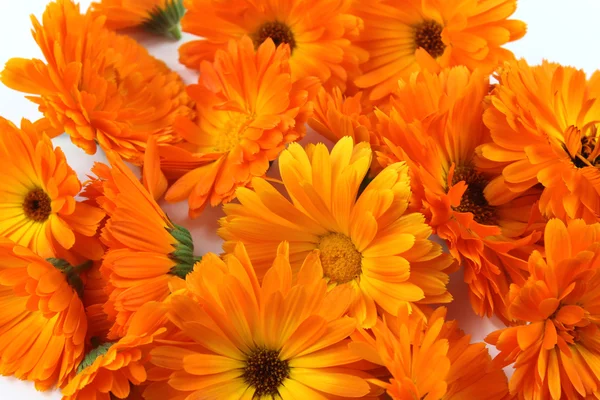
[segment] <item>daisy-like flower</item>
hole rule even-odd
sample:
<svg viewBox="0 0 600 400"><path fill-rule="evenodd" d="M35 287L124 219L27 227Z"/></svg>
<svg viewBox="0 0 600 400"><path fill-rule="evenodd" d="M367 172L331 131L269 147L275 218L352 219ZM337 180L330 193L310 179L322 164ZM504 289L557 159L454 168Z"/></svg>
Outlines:
<svg viewBox="0 0 600 400"><path fill-rule="evenodd" d="M365 28L356 44L369 51L370 60L361 66L363 74L354 81L359 88L369 89L369 95L372 100L380 100L395 90L399 79L409 77L414 71L425 70L438 73L442 68L463 65L472 70L477 68L487 73L492 72L501 62L515 58L511 52L501 47L505 44L520 38L526 33L526 26L522 21L508 19L516 9L517 0L373 0L353 2L356 14L364 20Z"/></svg>
<svg viewBox="0 0 600 400"><path fill-rule="evenodd" d="M409 313L408 307L402 306L396 317L378 321L371 334L362 331L360 335L355 335L350 347L354 353L376 364L384 365L392 376L388 382L380 381L377 384L385 388L389 396L395 400L429 399L434 400L470 399L485 400L503 400L508 394L507 377L499 366L494 366L484 343L470 343L470 336L465 334L459 329L456 321L445 321L446 307L437 308L426 320L421 314Z"/></svg>
<svg viewBox="0 0 600 400"><path fill-rule="evenodd" d="M189 231L172 223L152 197L130 170L116 154L112 153L108 155L112 168L99 164L94 169L103 185L103 196L96 199L109 217L101 233L101 239L107 247L101 270L107 281L108 300L103 309L114 323L109 334L109 338L118 338L125 334L133 316L140 307L151 301L163 301L173 289L182 285L185 277L192 269L198 258L193 255L193 244Z"/></svg>
<svg viewBox="0 0 600 400"><path fill-rule="evenodd" d="M184 117L176 119L175 130L187 141L178 146L164 146L160 147L161 166L169 180L178 179L166 192L165 199L171 203L188 199L190 216L197 217L208 203L214 206L232 199L238 186L249 185L252 177L265 175L269 167L269 162L275 159L287 144L302 137L305 133L305 124L312 109L311 99L315 96L318 88L318 80L309 77L292 83L289 65L289 46L276 48L272 40L267 40L255 50L251 38L245 37L238 41L231 41L226 50L217 50L214 63L204 62L201 68L200 84L188 87L189 94L196 103L198 115L197 123Z"/></svg>
<svg viewBox="0 0 600 400"><path fill-rule="evenodd" d="M318 77L322 83L344 88L347 80L359 74L358 65L366 61L368 53L353 44L363 26L361 19L350 13L352 0L184 0L187 11L182 20L183 31L203 37L203 39L186 43L180 47L180 62L191 68L198 68L203 60L212 61L216 50L225 48L229 40L238 39L245 35L251 37L255 47L259 47L269 37L278 46L283 43L288 43L291 53L290 64L293 81L310 76Z"/></svg>
<svg viewBox="0 0 600 400"><path fill-rule="evenodd" d="M422 213L406 213L411 193L407 166L403 163L392 164L385 169L359 194L359 187L371 164L372 152L367 142L354 146L352 137L343 137L335 146L330 154L323 144L308 146L305 151L299 144L291 144L278 160L283 183L292 201L287 199L263 179L255 178L252 183L254 190L239 188L237 194L240 204L228 204L223 207L227 215L221 221L220 236L225 239L224 250L231 251L237 241L243 241L260 277L264 274L270 257L280 241L289 241L291 262L296 272L307 254L318 248L324 276L331 286L344 286L351 289L352 304L350 312L365 328L375 325L378 308L395 316L400 305L407 302L436 303L452 301L446 289L448 273L454 266L452 258L442 253L441 247L430 240L431 229L426 225Z"/></svg>
<svg viewBox="0 0 600 400"><path fill-rule="evenodd" d="M156 340L169 334L165 325L168 321L166 317L166 309L161 303L151 302L143 306L133 319L124 337L115 342L101 343L88 352L77 369L77 373L62 390L63 400L99 400L122 399L141 400L140 390L136 387L146 381L147 375L146 366L149 360L149 353Z"/></svg>
<svg viewBox="0 0 600 400"><path fill-rule="evenodd" d="M528 263L530 278L522 285L512 285L509 297L509 314L526 324L497 331L487 336L486 341L496 346L500 352L495 360L503 366L514 362L514 371L509 383L511 394L522 400L545 399L557 400L562 399L572 400L596 397L600 384L600 307L600 224L586 225L583 220L573 220L567 224L557 219L552 219L545 228L545 256L535 250L531 255Z"/></svg>
<svg viewBox="0 0 600 400"><path fill-rule="evenodd" d="M50 140L44 133L37 130L35 125L24 119L20 129L7 120L0 118L0 157L2 164L0 171L0 235L9 238L19 244L30 248L37 254L44 258L55 257L67 259L74 264L84 259L96 260L101 258L103 250L96 236L98 226L105 215L101 209L74 200L82 188L75 172L68 166L64 154L60 148L54 148Z"/></svg>
<svg viewBox="0 0 600 400"><path fill-rule="evenodd" d="M150 56L146 50L129 37L117 34L103 26L104 16L94 16L90 10L83 16L72 0L57 0L48 5L42 19L42 24L33 16L33 34L46 60L14 58L8 61L0 78L4 84L13 89L30 94L28 98L38 105L40 110L54 127L69 134L74 144L82 148L89 154L95 154L97 145L105 149L112 149L131 162L140 163L149 136L155 135L161 143L174 142L178 140L171 130L175 116L189 114L189 98L185 92L183 83L177 74L169 70L164 63Z"/></svg>
<svg viewBox="0 0 600 400"><path fill-rule="evenodd" d="M301 398L318 400L362 397L370 393L370 388L357 364L361 359L351 354L348 348L349 337L356 329L357 320L344 316L349 304L346 288L340 287L330 291L318 272L322 268L315 253L308 257L293 284L288 245L283 242L271 257L276 256L261 285L243 245L238 244L224 261L214 254L207 254L186 280L188 290L196 299L184 294L175 294L170 297L170 320L193 342L190 347L158 346L151 353L151 363L173 370L168 380L150 385L144 394L147 400L162 400L166 398L193 398L216 399L236 398L259 399L276 398L285 400Z"/></svg>
<svg viewBox="0 0 600 400"><path fill-rule="evenodd" d="M171 37L177 39L181 39L181 32L179 23L185 12L182 0L103 0L91 4L95 13L106 16L106 27L117 30L121 29L138 27L155 34Z"/></svg>
<svg viewBox="0 0 600 400"><path fill-rule="evenodd" d="M380 133L388 148L385 154L379 154L380 161L384 166L404 159L410 165L415 207L420 207L436 233L447 242L451 254L463 264L472 306L477 314L490 316L494 312L506 322L504 299L511 283L523 283L526 276L526 260L534 244L540 237L544 222L535 211L540 192L535 188L518 195L504 189L502 176L483 171L478 168L475 150L478 145L489 141L489 132L483 123L483 102L489 88L488 77L478 72L470 73L466 67L455 67L436 74L424 71L416 74L407 82L402 81L392 100L390 113L377 112L381 127ZM490 190L498 194L490 196Z"/></svg>
<svg viewBox="0 0 600 400"><path fill-rule="evenodd" d="M600 73L595 73L591 80L587 81L584 71L545 62L539 66L531 67L523 60L506 63L498 76L499 83L491 94L491 105L483 118L491 133L492 143L484 144L477 150L486 160L485 167L501 170L507 187L514 193L521 193L540 184L544 187L539 206L543 214L549 217L568 218L582 218L588 223L597 222L600 215L600 150L597 127L600 122ZM489 195L501 195L500 187Z"/></svg>
<svg viewBox="0 0 600 400"><path fill-rule="evenodd" d="M92 265L91 261L75 266L56 258L46 260L25 247L16 244L5 238L0 238L0 374L5 375L13 375L20 379L34 381L38 390L46 390L56 385L61 386L75 374L75 370L83 357L87 328L86 314L81 299L83 284L80 274Z"/></svg>

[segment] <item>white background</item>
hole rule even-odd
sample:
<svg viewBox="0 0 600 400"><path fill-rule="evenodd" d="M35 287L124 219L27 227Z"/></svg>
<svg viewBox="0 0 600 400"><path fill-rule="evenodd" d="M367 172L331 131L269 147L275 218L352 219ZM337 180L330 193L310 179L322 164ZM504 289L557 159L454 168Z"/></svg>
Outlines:
<svg viewBox="0 0 600 400"><path fill-rule="evenodd" d="M596 0L520 0L519 7L514 17L525 21L528 25L528 33L523 39L508 46L519 57L524 57L531 63L538 63L543 59L583 68L589 75L600 67L600 53L597 41L599 36L597 20L600 15L600 3ZM47 0L0 0L0 68L12 57L41 58L41 54L30 33L31 26L29 15L34 14L40 18ZM173 205L165 205L166 211L175 222L185 226L193 232L197 255L210 251L220 253L220 240L216 235L217 219L223 215L220 209L207 209L201 217L193 221L187 220L187 204L182 203ZM464 331L472 335L474 341L481 341L490 331L503 327L496 319L481 319L472 313L462 278L462 270L451 276L450 289L456 300L449 305L450 317L459 320ZM35 105L24 98L24 94L8 89L0 84L0 115L18 124L21 118L37 120L40 116ZM187 84L196 81L196 75L178 63L177 46L193 36L185 34L182 42L170 42L147 37L137 38L157 57L162 59L173 69L182 75ZM32 384L9 377L0 377L0 399L16 400L57 399L62 397L57 393L40 393L35 391ZM70 143L65 135L54 140L65 152L69 163L78 173L83 182L91 166L95 161L105 161L102 155L88 156ZM82 10L87 7L91 1L82 0Z"/></svg>

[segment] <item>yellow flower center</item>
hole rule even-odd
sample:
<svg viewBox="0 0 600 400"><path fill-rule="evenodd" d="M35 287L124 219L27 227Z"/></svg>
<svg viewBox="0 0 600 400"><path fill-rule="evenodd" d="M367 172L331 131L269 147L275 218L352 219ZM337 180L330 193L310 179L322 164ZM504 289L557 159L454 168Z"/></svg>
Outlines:
<svg viewBox="0 0 600 400"><path fill-rule="evenodd" d="M251 36L256 47L260 46L267 38L271 38L276 46L278 46L283 43L287 43L290 47L290 50L294 50L296 44L292 29L284 23L277 21L273 21L271 22L267 22L261 25Z"/></svg>
<svg viewBox="0 0 600 400"><path fill-rule="evenodd" d="M321 237L318 245L324 276L336 283L341 284L351 281L359 277L362 271L361 266L362 255L356 248L349 237L340 233L330 233Z"/></svg>
<svg viewBox="0 0 600 400"><path fill-rule="evenodd" d="M36 188L28 193L25 197L23 204L23 209L27 217L32 220L38 222L43 222L47 220L50 215L52 210L50 197L40 188Z"/></svg>
<svg viewBox="0 0 600 400"><path fill-rule="evenodd" d="M423 48L431 57L436 58L442 55L446 47L442 40L441 34L443 30L443 26L432 20L428 20L416 25L414 29L415 35L415 42L416 48Z"/></svg>
<svg viewBox="0 0 600 400"><path fill-rule="evenodd" d="M484 190L488 183L487 179L473 168L469 166L464 166L455 168L452 184L454 185L464 180L468 186L461 199L459 207L453 207L454 211L465 213L472 213L475 221L481 224L488 225L492 225L496 224L496 218L495 207L490 205L484 195Z"/></svg>
<svg viewBox="0 0 600 400"><path fill-rule="evenodd" d="M238 145L251 119L248 115L238 112L227 112L226 120L222 128L216 137L216 141L213 150L218 153L224 153L230 151L237 145Z"/></svg>
<svg viewBox="0 0 600 400"><path fill-rule="evenodd" d="M265 397L272 398L278 397L278 388L282 385L283 381L289 377L290 372L290 368L287 361L279 359L279 351L262 348L256 348L248 355L242 376L247 384L255 389L254 398L261 398Z"/></svg>

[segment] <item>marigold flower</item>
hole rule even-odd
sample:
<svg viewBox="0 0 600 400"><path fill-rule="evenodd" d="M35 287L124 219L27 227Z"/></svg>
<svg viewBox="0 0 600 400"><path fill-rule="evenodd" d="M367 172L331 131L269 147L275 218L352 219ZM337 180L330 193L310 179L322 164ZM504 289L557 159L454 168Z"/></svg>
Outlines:
<svg viewBox="0 0 600 400"><path fill-rule="evenodd" d="M408 82L402 81L392 99L390 113L377 112L380 122L380 133L389 149L378 156L383 166L405 159L411 169L411 181L416 208L421 207L434 231L446 242L452 255L463 264L472 306L477 314L490 316L493 312L508 323L503 300L511 283L523 283L526 277L526 259L540 237L544 222L536 212L540 191L534 188L524 193L511 195L509 190L502 192L503 180L499 174L489 173L478 168L475 148L489 140L489 132L483 123L483 102L489 88L488 78L479 72L470 73L466 67L455 67L436 74L424 71L413 75ZM490 195L490 191L503 194Z"/></svg>
<svg viewBox="0 0 600 400"><path fill-rule="evenodd" d="M541 184L544 188L540 200L540 208L543 214L549 217L568 218L582 218L588 223L596 223L600 214L600 165L597 126L600 120L600 73L598 72L587 82L584 71L545 62L541 66L531 67L523 60L505 64L498 77L499 83L491 94L491 104L483 119L490 130L493 143L484 144L478 150L486 162L481 165L486 168L500 169L507 188L514 193L521 193ZM502 188L490 192L491 196L499 195Z"/></svg>
<svg viewBox="0 0 600 400"><path fill-rule="evenodd" d="M292 144L279 157L279 166L283 182L292 202L288 200L263 179L255 178L252 182L254 189L238 188L237 197L241 204L228 204L223 207L227 217L222 218L218 233L225 240L224 249L230 252L238 240L244 243L259 276L264 275L270 255L281 240L289 241L292 264L296 272L303 259L314 249L320 250L319 257L323 266L323 275L331 286L343 286L351 288L352 299L351 312L365 328L375 324L378 308L395 315L400 304L407 302L430 303L450 302L452 298L446 289L448 273L454 265L452 258L443 254L440 246L430 240L431 229L425 224L423 215L418 213L405 213L411 193L407 166L402 163L393 164L384 170L359 194L359 187L371 164L372 152L367 142L354 146L352 137L343 137L335 146L330 154L323 144L307 146L306 151L299 144Z"/></svg>
<svg viewBox="0 0 600 400"><path fill-rule="evenodd" d="M92 7L95 13L106 16L106 27L117 30L121 29L139 27L149 32L178 39L182 38L179 23L185 12L182 0L99 0L101 1L92 3Z"/></svg>
<svg viewBox="0 0 600 400"><path fill-rule="evenodd" d="M0 117L0 159L2 163L0 170L0 205L2 217L0 221L0 235L8 238L21 245L28 247L43 258L55 257L66 259L75 264L87 259L96 260L101 258L103 250L96 236L98 226L105 214L101 209L74 200L82 188L76 174L67 164L64 154L60 148L54 148L50 140L43 132L39 132L31 122L23 119L20 130L10 122Z"/></svg>
<svg viewBox="0 0 600 400"><path fill-rule="evenodd" d="M20 379L34 381L38 390L47 390L55 385L62 386L75 374L75 370L84 356L84 348L88 323L81 299L83 283L79 274L91 266L91 260L78 266L72 266L66 261L54 258L46 260L25 247L16 244L8 239L0 237L0 374L5 375L13 375Z"/></svg>
<svg viewBox="0 0 600 400"><path fill-rule="evenodd" d="M368 88L370 100L381 100L396 89L398 79L407 78L414 72L421 70L437 72L446 67L463 65L471 70L478 69L490 74L502 61L513 59L515 55L501 46L507 43L521 38L526 32L526 24L520 21L507 19L516 11L517 0L406 0L400 1L382 0L354 1L354 13L364 20L365 28L356 44L369 52L370 60L361 66L363 74L354 81L359 88Z"/></svg>
<svg viewBox="0 0 600 400"><path fill-rule="evenodd" d="M128 160L139 164L149 136L156 135L160 143L170 143L180 140L172 133L172 124L175 116L189 114L189 99L184 89L184 84L176 73L170 71L164 63L150 56L146 50L129 37L117 34L103 26L104 17L93 16L91 10L83 15L71 0L58 0L48 4L41 23L33 16L33 34L46 60L14 58L8 61L0 78L4 84L13 89L30 94L29 99L38 104L41 111L54 127L69 134L74 144L82 148L89 154L95 154L97 145L106 150L112 149Z"/></svg>
<svg viewBox="0 0 600 400"><path fill-rule="evenodd" d="M507 378L501 368L493 365L485 343L470 343L470 335L465 335L458 327L457 321L445 321L446 307L437 308L427 319L422 315L414 313L410 314L407 306L402 306L397 317L387 318L378 321L371 334L364 331L354 337L355 341L350 344L351 351L376 364L385 365L391 375L389 382L378 382L394 400L428 399L435 400L469 399L486 400L501 400L507 398L508 392Z"/></svg>
<svg viewBox="0 0 600 400"><path fill-rule="evenodd" d="M136 386L145 382L147 378L146 366L149 359L149 352L156 340L165 336L168 331L165 325L168 321L166 317L166 308L154 301L143 306L133 318L125 336L114 343L109 342L100 344L88 352L85 358L77 369L77 373L62 390L63 400L107 400L116 398L123 399L142 399Z"/></svg>
<svg viewBox="0 0 600 400"><path fill-rule="evenodd" d="M567 400L593 398L600 386L600 371L599 367L600 353L599 339L600 269L600 224L586 225L583 220L574 220L566 224L556 218L547 223L545 231L545 256L536 250L531 254L528 264L530 277L524 284L511 286L508 312L514 318L522 321L526 324L497 331L487 336L486 341L496 346L500 352L495 361L503 366L514 362L514 371L509 383L510 391L516 398L526 400L538 399Z"/></svg>
<svg viewBox="0 0 600 400"><path fill-rule="evenodd" d="M289 260L289 247L283 242L277 249L275 258L261 285L243 245L238 244L224 261L214 254L207 254L186 280L187 288L198 300L185 294L171 295L169 319L194 343L189 347L160 346L151 351L151 362L155 365L173 370L167 382L152 383L144 393L147 400L163 400L168 392L170 398L247 398L318 399L363 397L369 393L370 388L357 364L360 358L351 354L348 348L348 337L356 329L356 320L344 315L349 305L346 286L329 291L326 282L319 277L320 263L316 253L308 257L299 273L297 282L292 284L292 270Z"/></svg>
<svg viewBox="0 0 600 400"><path fill-rule="evenodd" d="M289 47L283 46L276 49L271 39L266 41L255 51L251 38L245 37L238 41L231 41L227 49L217 51L214 63L203 62L199 85L188 86L188 92L197 105L198 123L182 117L175 121L175 130L187 141L179 146L160 146L161 166L169 180L178 179L166 192L165 199L171 203L188 199L190 216L197 217L208 203L214 206L232 199L238 186L249 185L252 177L264 175L268 171L270 161L275 160L286 144L302 137L305 133L305 124L312 110L311 100L316 94L319 82L313 78L306 78L292 83L288 61L289 57Z"/></svg>
<svg viewBox="0 0 600 400"><path fill-rule="evenodd" d="M277 47L284 42L289 45L291 54L290 64L293 81L306 77L316 77L329 87L337 86L345 88L346 81L359 73L358 66L368 58L366 51L359 48L352 43L357 37L363 26L362 21L350 12L352 0L268 0L264 1L248 0L184 0L187 11L182 20L182 30L204 38L203 39L186 43L180 47L180 62L191 68L198 68L203 60L212 61L217 50L226 48L229 40L238 39L245 35L251 37L255 47L259 47L266 39L271 38Z"/></svg>
<svg viewBox="0 0 600 400"><path fill-rule="evenodd" d="M97 200L109 217L101 233L101 239L107 247L101 270L107 282L106 290L110 296L103 309L114 323L109 334L109 338L118 338L125 334L133 316L140 307L151 301L163 301L171 293L171 289L181 286L185 277L192 269L198 258L193 255L194 249L190 233L184 228L173 224L148 192L130 170L116 154L108 154L112 169L100 164L94 168L103 186L103 196Z"/></svg>

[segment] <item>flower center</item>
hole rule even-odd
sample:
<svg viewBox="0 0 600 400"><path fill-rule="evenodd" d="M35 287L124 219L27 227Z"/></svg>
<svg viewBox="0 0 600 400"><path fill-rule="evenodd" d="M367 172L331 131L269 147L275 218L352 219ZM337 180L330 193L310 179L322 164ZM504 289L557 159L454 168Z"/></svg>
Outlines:
<svg viewBox="0 0 600 400"><path fill-rule="evenodd" d="M47 220L50 215L52 210L50 197L40 188L36 188L28 193L25 198L23 204L23 209L27 217L32 220L38 222L43 222Z"/></svg>
<svg viewBox="0 0 600 400"><path fill-rule="evenodd" d="M219 153L224 153L230 151L237 145L238 145L247 127L251 120L251 118L246 114L238 112L228 112L225 123L217 136L213 147L213 151Z"/></svg>
<svg viewBox="0 0 600 400"><path fill-rule="evenodd" d="M264 349L266 348L255 348L248 356L242 376L247 384L255 389L254 398L262 398L265 396L274 398L279 395L278 389L282 384L285 379L289 377L290 372L290 368L287 361L284 361L279 358L279 351Z"/></svg>
<svg viewBox="0 0 600 400"><path fill-rule="evenodd" d="M486 225L494 225L496 222L495 207L490 205L484 195L484 190L488 183L488 181L483 175L476 171L471 166L465 167L456 167L452 181L453 186L459 182L464 181L468 186L461 199L461 204L457 207L453 207L454 211L465 213L472 213L476 222Z"/></svg>
<svg viewBox="0 0 600 400"><path fill-rule="evenodd" d="M295 38L291 29L284 23L277 21L270 22L267 22L260 26L251 36L256 47L260 46L267 38L271 38L277 47L283 43L287 43L292 51L293 51L296 46Z"/></svg>
<svg viewBox="0 0 600 400"><path fill-rule="evenodd" d="M580 138L582 147L580 153L573 158L573 164L578 168L584 168L590 166L600 166L600 146L598 146L599 142L597 137L590 137L584 136Z"/></svg>
<svg viewBox="0 0 600 400"><path fill-rule="evenodd" d="M443 26L432 20L426 21L419 24L415 27L415 42L416 48L423 48L431 57L436 58L442 55L446 47L442 40L441 34L443 30Z"/></svg>
<svg viewBox="0 0 600 400"><path fill-rule="evenodd" d="M362 255L356 248L349 237L340 233L330 233L321 237L318 245L324 276L328 278L336 283L341 284L351 281L359 277L362 271L361 266Z"/></svg>

